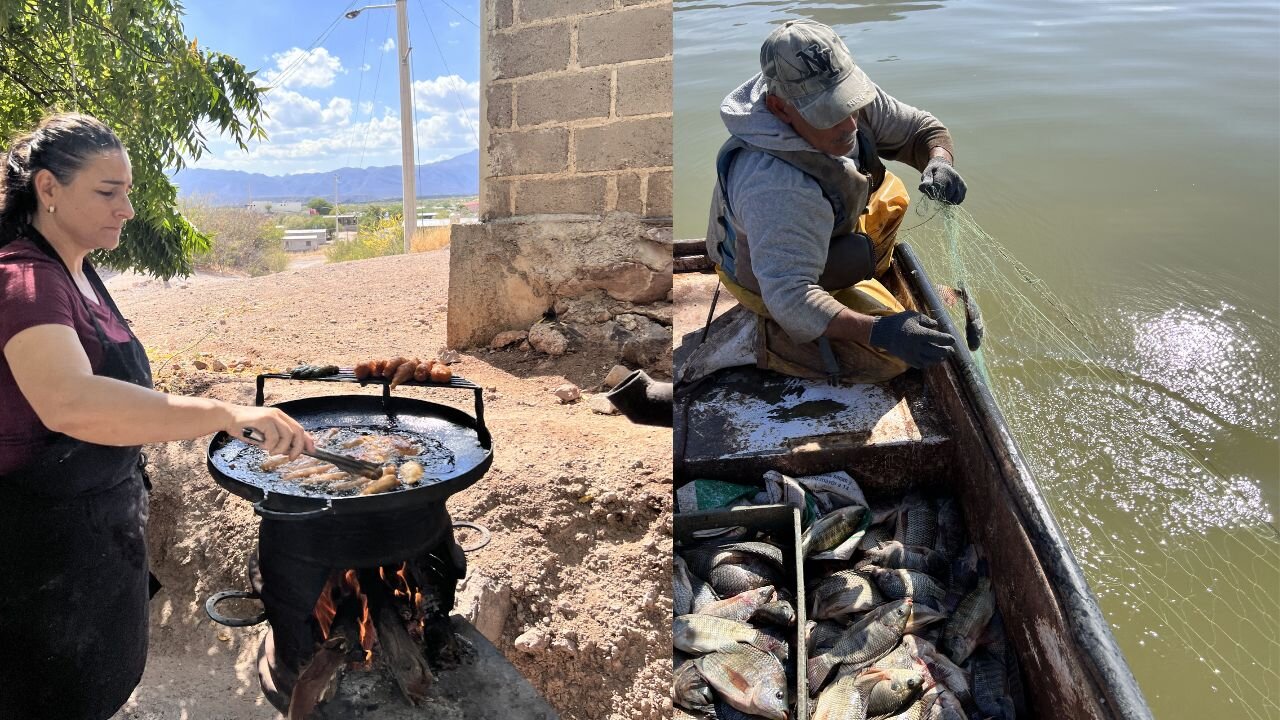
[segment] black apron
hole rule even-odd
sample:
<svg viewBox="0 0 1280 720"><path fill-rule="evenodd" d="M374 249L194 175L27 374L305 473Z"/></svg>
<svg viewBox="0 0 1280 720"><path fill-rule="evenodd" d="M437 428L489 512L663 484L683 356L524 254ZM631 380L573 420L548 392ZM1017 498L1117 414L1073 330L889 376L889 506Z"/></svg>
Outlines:
<svg viewBox="0 0 1280 720"><path fill-rule="evenodd" d="M113 447L93 444L57 434L33 463L0 478L0 719L106 720L124 704L142 677L148 643L148 600L157 586L149 573L145 536L149 488L140 447ZM142 345L131 333L129 342L111 343L82 295L104 352L104 361L97 375L152 388L151 370ZM127 326L99 277L86 262L84 269L99 298ZM39 234L29 229L27 234L49 257L62 261Z"/></svg>

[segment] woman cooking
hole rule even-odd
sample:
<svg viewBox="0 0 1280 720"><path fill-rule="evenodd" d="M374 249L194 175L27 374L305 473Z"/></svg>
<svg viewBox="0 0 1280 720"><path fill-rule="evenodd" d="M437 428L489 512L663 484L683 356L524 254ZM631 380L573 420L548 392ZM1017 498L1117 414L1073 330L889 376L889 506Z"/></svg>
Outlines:
<svg viewBox="0 0 1280 720"><path fill-rule="evenodd" d="M123 705L141 678L147 649L149 580L144 532L149 508L139 445L198 437L223 430L241 438L245 428L258 428L270 453L296 456L315 447L302 426L279 410L166 394L152 390L150 367L144 352L87 259L90 252L116 248L124 223L135 215L129 197L132 181L129 157L117 136L98 120L78 113L48 116L34 131L11 142L0 170L0 676L0 718L106 719Z"/></svg>

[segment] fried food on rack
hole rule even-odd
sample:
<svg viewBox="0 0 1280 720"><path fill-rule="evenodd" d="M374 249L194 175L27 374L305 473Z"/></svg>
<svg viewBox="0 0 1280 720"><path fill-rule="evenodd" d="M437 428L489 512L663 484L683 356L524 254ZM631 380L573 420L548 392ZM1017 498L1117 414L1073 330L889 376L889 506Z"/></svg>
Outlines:
<svg viewBox="0 0 1280 720"><path fill-rule="evenodd" d="M401 384L414 378L415 372L418 366L418 361L414 360L409 360L399 365L391 380L390 389L394 390Z"/></svg>
<svg viewBox="0 0 1280 720"><path fill-rule="evenodd" d="M431 381L438 383L449 383L452 377L452 373L448 366L442 363L438 363L431 367L430 373Z"/></svg>
<svg viewBox="0 0 1280 720"><path fill-rule="evenodd" d="M372 373L373 362L360 362L354 368L354 375L356 379L362 382L368 379Z"/></svg>
<svg viewBox="0 0 1280 720"><path fill-rule="evenodd" d="M415 370L413 379L417 382L425 382L430 379L430 372L432 367L436 364L436 360L430 360L419 364Z"/></svg>
<svg viewBox="0 0 1280 720"><path fill-rule="evenodd" d="M408 360L402 356L398 356L388 361L381 374L384 379L391 380L399 367Z"/></svg>

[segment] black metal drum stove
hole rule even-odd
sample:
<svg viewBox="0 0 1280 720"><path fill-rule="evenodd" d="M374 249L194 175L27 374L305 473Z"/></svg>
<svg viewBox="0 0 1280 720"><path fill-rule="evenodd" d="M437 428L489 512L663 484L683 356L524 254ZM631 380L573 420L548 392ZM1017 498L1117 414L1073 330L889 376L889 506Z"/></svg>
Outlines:
<svg viewBox="0 0 1280 720"><path fill-rule="evenodd" d="M432 612L425 620L424 646L429 654L452 641L448 623L457 581L465 577L465 555L455 539L445 500L476 482L492 464L492 440L484 421L482 388L457 376L447 383L413 382L405 385L469 390L475 393L475 416L441 404L392 395L385 379L366 380L383 386L381 397L368 395L319 396L284 402L276 405L312 432L335 427L410 437L430 448L425 480L415 487L377 495L334 496L311 492L256 469L261 452L223 432L213 437L208 454L208 467L216 482L233 493L251 501L261 518L257 553L250 558L248 572L251 591L224 591L209 597L206 612L216 621L234 628L268 622L270 627L259 648L259 674L265 697L281 712L286 712L294 685L322 639L316 616L317 601L332 579L354 569L363 586L378 581L379 572L394 572L403 566L413 589L433 595ZM228 617L217 610L218 603L231 598L260 599L264 610L250 618ZM258 375L256 404L263 405L265 379L291 379L287 374ZM350 370L311 382L358 382Z"/></svg>

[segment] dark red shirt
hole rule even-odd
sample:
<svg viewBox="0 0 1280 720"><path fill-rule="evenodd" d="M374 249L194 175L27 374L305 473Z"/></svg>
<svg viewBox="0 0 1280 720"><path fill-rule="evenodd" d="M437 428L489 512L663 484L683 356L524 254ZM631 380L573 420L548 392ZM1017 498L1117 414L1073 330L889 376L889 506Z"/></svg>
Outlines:
<svg viewBox="0 0 1280 720"><path fill-rule="evenodd" d="M99 371L104 359L104 354L81 293L58 259L47 256L30 241L25 239L14 241L0 248L0 475L10 472L29 462L52 434L41 422L17 386L3 350L13 336L31 327L49 324L64 325L75 329L95 374ZM99 297L99 304L88 303L110 342L127 342L130 338L130 332Z"/></svg>

